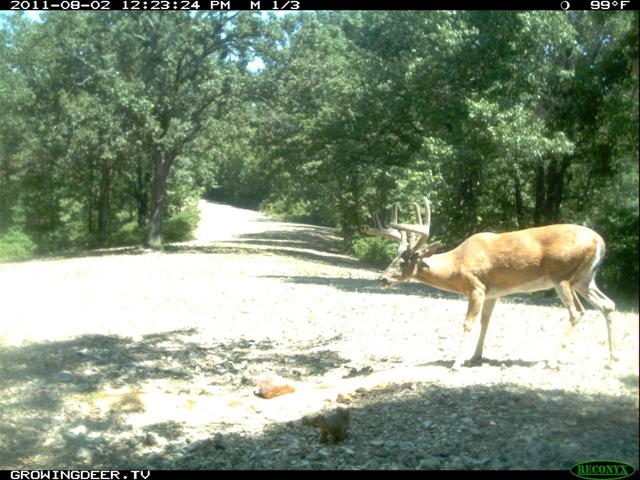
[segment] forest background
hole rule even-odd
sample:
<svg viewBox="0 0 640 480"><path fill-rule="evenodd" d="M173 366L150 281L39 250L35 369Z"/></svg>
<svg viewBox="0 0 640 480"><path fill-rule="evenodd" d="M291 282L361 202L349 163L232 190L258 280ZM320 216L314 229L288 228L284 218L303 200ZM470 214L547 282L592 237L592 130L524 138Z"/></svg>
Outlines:
<svg viewBox="0 0 640 480"><path fill-rule="evenodd" d="M448 249L477 231L499 232L555 223L578 223L595 229L605 238L609 250L599 278L602 287L617 301L638 307L638 12L338 11L278 15L247 12L46 12L32 18L22 14L2 14L0 24L0 262L106 247L145 244L151 247L189 239L198 221L197 200L202 197L264 211L277 218L340 228L345 251L375 265L384 265L395 252L395 245L361 234L374 212L384 212L397 202L403 220L412 219L411 203L427 195L433 208L432 237Z"/></svg>

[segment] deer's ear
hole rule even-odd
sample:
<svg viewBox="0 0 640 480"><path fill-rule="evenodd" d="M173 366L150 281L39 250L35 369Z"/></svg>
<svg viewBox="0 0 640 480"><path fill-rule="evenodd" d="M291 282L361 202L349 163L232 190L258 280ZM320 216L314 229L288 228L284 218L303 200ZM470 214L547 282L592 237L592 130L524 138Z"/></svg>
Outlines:
<svg viewBox="0 0 640 480"><path fill-rule="evenodd" d="M420 258L426 258L431 256L435 254L437 251L439 247L440 243L438 242L434 242L434 243L428 246L427 248L420 252Z"/></svg>

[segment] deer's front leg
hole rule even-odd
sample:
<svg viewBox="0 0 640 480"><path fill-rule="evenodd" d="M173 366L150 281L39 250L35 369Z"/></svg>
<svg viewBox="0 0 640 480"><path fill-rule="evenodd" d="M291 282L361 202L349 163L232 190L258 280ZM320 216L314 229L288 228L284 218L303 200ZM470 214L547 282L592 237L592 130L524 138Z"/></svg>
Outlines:
<svg viewBox="0 0 640 480"><path fill-rule="evenodd" d="M489 323L497 298L491 299L485 299L482 310L481 319L480 321L481 325L480 333L476 347L476 349L471 360L473 362L481 362L483 354L483 347Z"/></svg>
<svg viewBox="0 0 640 480"><path fill-rule="evenodd" d="M474 288L468 296L469 300L467 313L463 325L463 331L457 356L452 369L457 370L462 366L469 351L468 344L473 341L470 337L469 333L474 325L476 324L483 307L485 299L485 293L483 288Z"/></svg>

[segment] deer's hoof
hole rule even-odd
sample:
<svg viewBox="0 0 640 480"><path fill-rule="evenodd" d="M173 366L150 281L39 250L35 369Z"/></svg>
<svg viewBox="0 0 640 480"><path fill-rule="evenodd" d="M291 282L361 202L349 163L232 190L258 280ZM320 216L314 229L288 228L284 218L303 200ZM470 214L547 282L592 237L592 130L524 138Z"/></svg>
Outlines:
<svg viewBox="0 0 640 480"><path fill-rule="evenodd" d="M546 360L546 366L548 369L557 370L559 367L558 362L556 359Z"/></svg>
<svg viewBox="0 0 640 480"><path fill-rule="evenodd" d="M483 362L483 360L482 356L475 356L466 362L466 364L472 366L481 366Z"/></svg>

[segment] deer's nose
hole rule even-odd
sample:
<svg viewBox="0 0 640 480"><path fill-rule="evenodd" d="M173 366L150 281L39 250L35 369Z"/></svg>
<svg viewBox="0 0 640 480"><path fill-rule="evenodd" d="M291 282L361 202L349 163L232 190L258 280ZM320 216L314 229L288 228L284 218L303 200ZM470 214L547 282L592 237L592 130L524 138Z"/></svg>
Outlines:
<svg viewBox="0 0 640 480"><path fill-rule="evenodd" d="M391 282L390 281L387 277L380 277L379 281L379 285L381 288L385 288L390 286Z"/></svg>

